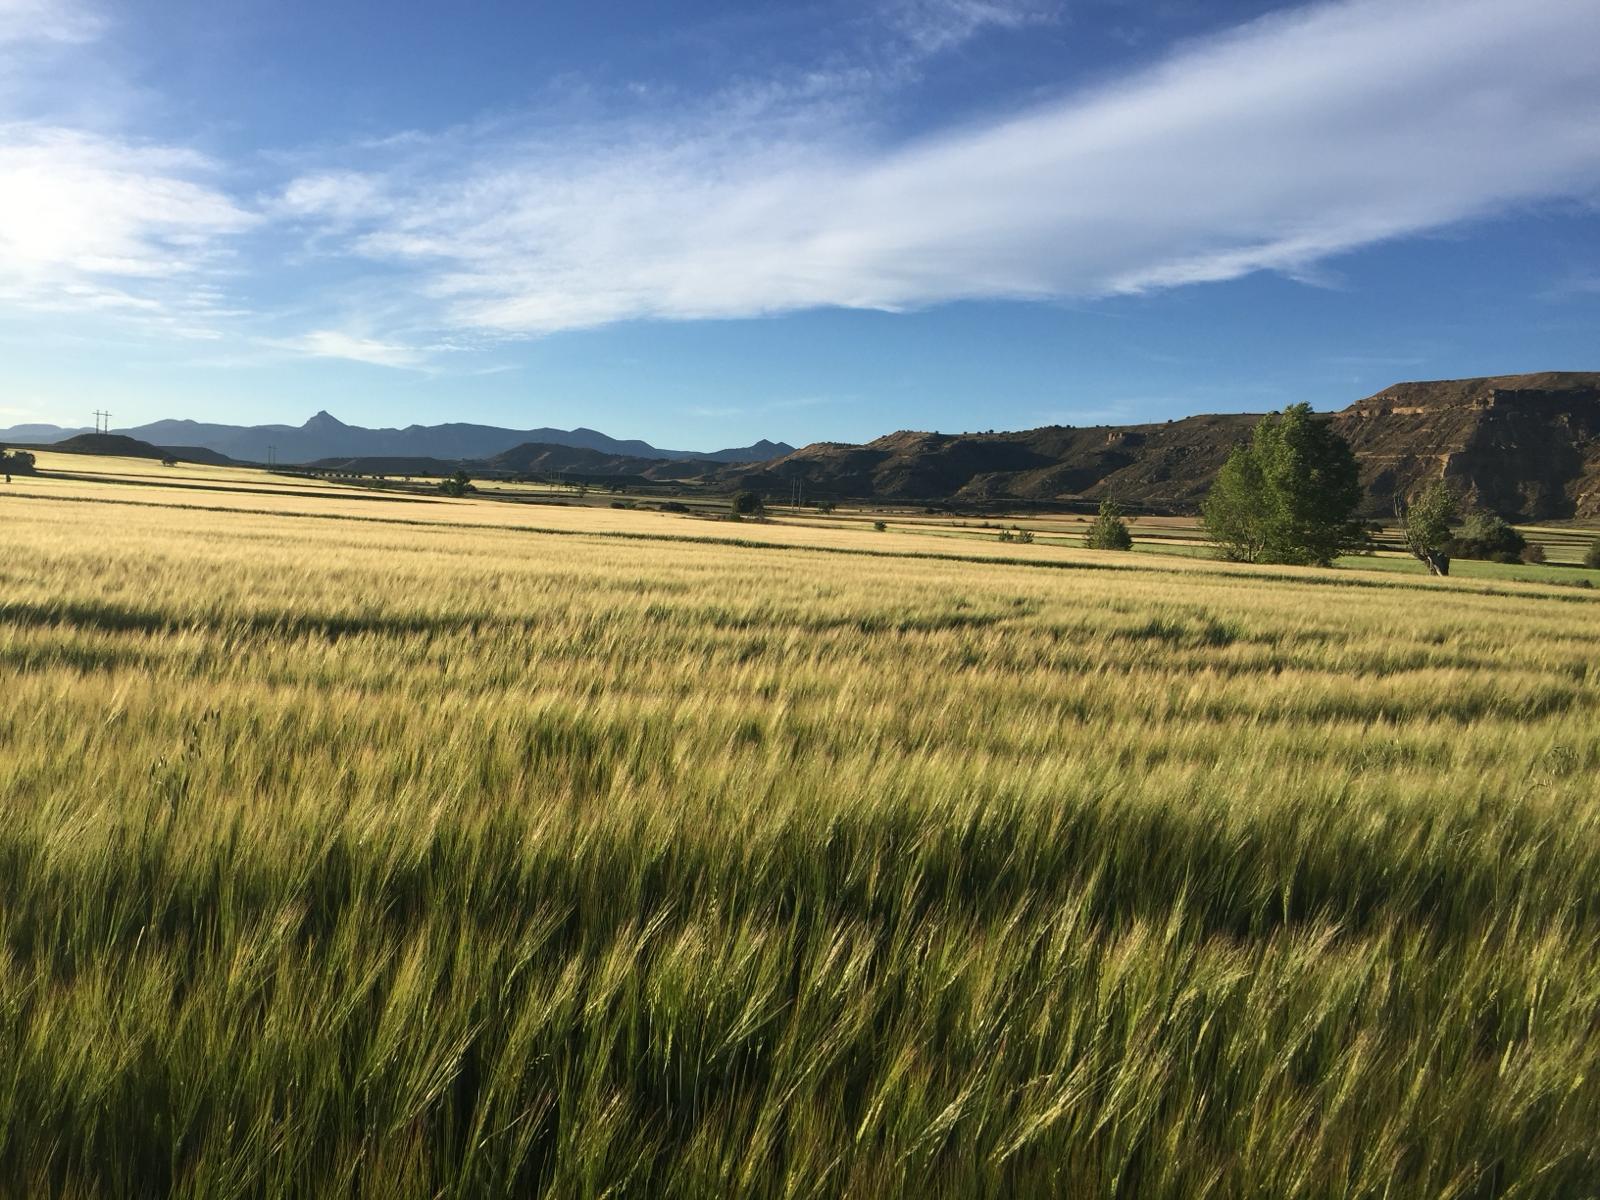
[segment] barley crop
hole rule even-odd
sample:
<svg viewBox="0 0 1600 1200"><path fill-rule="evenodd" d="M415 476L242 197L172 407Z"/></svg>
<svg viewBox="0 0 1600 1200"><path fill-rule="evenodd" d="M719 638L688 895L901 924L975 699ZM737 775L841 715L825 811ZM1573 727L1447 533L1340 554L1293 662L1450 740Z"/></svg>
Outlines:
<svg viewBox="0 0 1600 1200"><path fill-rule="evenodd" d="M504 516L506 506L229 493L203 508L176 490L62 482L18 487L0 506L0 1196L147 1197L1581 1197L1600 1191L1600 602L1578 589L1338 571L1265 570L1034 545L1023 562L987 542L953 549L895 531L729 526L595 507Z"/></svg>

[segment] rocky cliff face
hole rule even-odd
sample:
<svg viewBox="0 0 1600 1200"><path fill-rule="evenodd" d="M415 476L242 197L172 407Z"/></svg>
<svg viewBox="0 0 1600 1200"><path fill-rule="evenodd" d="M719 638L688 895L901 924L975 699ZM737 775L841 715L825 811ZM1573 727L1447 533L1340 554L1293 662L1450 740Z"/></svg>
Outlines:
<svg viewBox="0 0 1600 1200"><path fill-rule="evenodd" d="M1470 503L1507 515L1534 519L1600 515L1600 373L1545 373L1465 380L1398 384L1349 407L1335 417L1335 427L1349 440L1362 466L1363 482L1375 504L1396 493L1407 494L1440 475L1454 482Z"/></svg>
<svg viewBox="0 0 1600 1200"><path fill-rule="evenodd" d="M914 500L1095 502L1108 495L1130 505L1179 511L1195 509L1233 446L1249 437L1255 414L1202 415L1164 424L1087 428L1053 427L1010 433L947 435L902 431L860 446L821 442L761 465L726 472L725 481L783 494L799 477L810 495ZM1441 474L1455 482L1468 503L1526 519L1600 515L1600 373L1547 373L1395 385L1332 416L1335 426L1351 443L1361 464L1368 516L1389 514L1396 494L1407 495Z"/></svg>

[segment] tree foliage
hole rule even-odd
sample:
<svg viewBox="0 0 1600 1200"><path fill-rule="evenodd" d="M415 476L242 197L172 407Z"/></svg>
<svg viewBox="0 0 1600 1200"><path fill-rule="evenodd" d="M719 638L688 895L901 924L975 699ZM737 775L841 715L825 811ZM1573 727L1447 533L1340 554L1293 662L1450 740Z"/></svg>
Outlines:
<svg viewBox="0 0 1600 1200"><path fill-rule="evenodd" d="M463 497L476 490L465 471L458 469L453 475L445 479L438 485L439 491L447 495L457 497Z"/></svg>
<svg viewBox="0 0 1600 1200"><path fill-rule="evenodd" d="M735 513L741 515L756 515L764 512L764 503L760 495L753 491L745 490L735 494L732 500L732 508Z"/></svg>
<svg viewBox="0 0 1600 1200"><path fill-rule="evenodd" d="M1132 538L1127 525L1123 519L1120 508L1110 498L1102 499L1096 521L1090 526L1084 537L1084 546L1094 549L1127 551L1132 548Z"/></svg>
<svg viewBox="0 0 1600 1200"><path fill-rule="evenodd" d="M1409 507L1401 507L1402 533L1408 550L1429 567L1431 573L1441 576L1448 575L1450 559L1448 547L1450 542L1450 526L1456 517L1456 500L1448 484L1442 478L1431 484Z"/></svg>
<svg viewBox="0 0 1600 1200"><path fill-rule="evenodd" d="M1461 529L1448 545L1449 552L1455 557L1507 563L1518 562L1527 540L1498 515L1491 513L1474 513L1466 520Z"/></svg>
<svg viewBox="0 0 1600 1200"><path fill-rule="evenodd" d="M1361 498L1357 464L1347 443L1304 402L1260 419L1249 442L1234 448L1202 506L1204 527L1223 558L1236 561L1329 566L1339 554L1362 545L1362 530L1352 518Z"/></svg>
<svg viewBox="0 0 1600 1200"><path fill-rule="evenodd" d="M7 452L4 447L0 445L0 470L7 474L32 474L35 470L35 456L30 452L23 450L14 450Z"/></svg>

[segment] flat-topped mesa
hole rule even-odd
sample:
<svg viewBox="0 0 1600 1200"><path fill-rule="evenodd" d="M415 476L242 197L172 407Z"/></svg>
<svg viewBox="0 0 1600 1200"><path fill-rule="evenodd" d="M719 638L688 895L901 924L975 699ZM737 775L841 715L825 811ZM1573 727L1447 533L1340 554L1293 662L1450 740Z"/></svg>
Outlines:
<svg viewBox="0 0 1600 1200"><path fill-rule="evenodd" d="M1388 498L1409 496L1440 474L1451 481L1466 504L1530 519L1596 515L1596 480L1600 475L1600 373L1545 372L1533 374L1397 384L1336 414L1335 426L1350 442L1362 467L1362 479L1374 511Z"/></svg>
<svg viewBox="0 0 1600 1200"><path fill-rule="evenodd" d="M866 444L871 449L903 454L936 451L954 440L954 436L927 431L901 430L878 438Z"/></svg>
<svg viewBox="0 0 1600 1200"><path fill-rule="evenodd" d="M1387 388L1348 407L1340 413L1340 417L1365 418L1383 415L1412 415L1443 410L1489 409L1506 406L1549 407L1581 402L1600 403L1600 372L1542 372L1538 373L1453 380L1403 382Z"/></svg>

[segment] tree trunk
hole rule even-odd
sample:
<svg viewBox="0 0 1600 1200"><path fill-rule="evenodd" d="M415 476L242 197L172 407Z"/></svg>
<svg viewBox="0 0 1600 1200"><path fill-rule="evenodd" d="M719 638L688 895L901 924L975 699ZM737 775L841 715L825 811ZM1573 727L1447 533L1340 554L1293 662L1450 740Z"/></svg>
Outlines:
<svg viewBox="0 0 1600 1200"><path fill-rule="evenodd" d="M1438 551L1426 550L1421 555L1428 566L1433 575L1442 577L1449 575L1450 557Z"/></svg>

